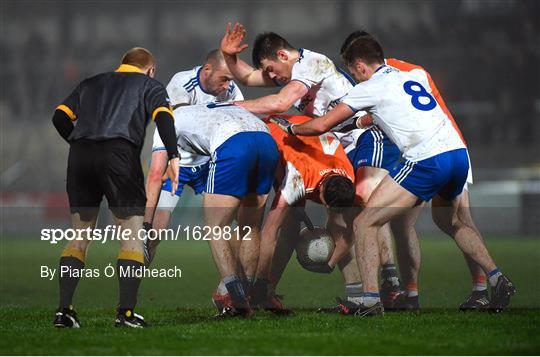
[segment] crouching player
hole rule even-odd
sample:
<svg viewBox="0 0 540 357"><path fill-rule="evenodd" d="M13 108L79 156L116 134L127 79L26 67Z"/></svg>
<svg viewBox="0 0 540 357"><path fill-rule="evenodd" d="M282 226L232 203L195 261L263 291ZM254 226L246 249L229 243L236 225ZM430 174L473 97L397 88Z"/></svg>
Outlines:
<svg viewBox="0 0 540 357"><path fill-rule="evenodd" d="M175 124L179 147L188 153L211 156L210 165L203 203L205 225L209 228L210 248L221 278L231 299L230 303L224 305L221 315L249 317L252 313L247 297L250 286L246 277L254 277L258 264L260 227L268 194L271 188L278 159L278 152L274 141L266 125L254 115L239 107L229 104L210 104L181 107L175 110ZM237 217L239 230L232 236L226 233L231 231L231 223ZM235 248L234 244L239 244L239 248ZM237 256L234 251L240 251Z"/></svg>
<svg viewBox="0 0 540 357"><path fill-rule="evenodd" d="M179 200L185 186L190 186L196 194L202 194L206 185L210 157L186 152L179 148L181 158L180 165L179 184L175 195L170 195L171 187L171 180L162 182L162 176L166 166L166 152L160 136L155 131L153 140L152 153L152 158L146 186L147 200L144 225L147 230L152 228L157 231L167 228L173 211ZM219 49L208 52L205 63L190 70L179 72L174 75L166 88L171 101L171 105L174 109L181 106L212 103L213 102L226 102L244 99L241 91L232 80L232 76ZM145 259L147 266L154 258L160 239L146 239L145 244Z"/></svg>
<svg viewBox="0 0 540 357"><path fill-rule="evenodd" d="M418 72L404 72L385 64L383 51L379 43L371 37L360 37L350 44L342 56L350 71L360 83L354 87L332 111L323 116L301 125L281 125L289 133L297 135L319 135L359 110L367 110L372 116L374 121L400 149L405 160L382 181L370 198L364 211L354 220L357 259L361 269L364 295L362 301L358 306L358 316L382 314L376 275L380 264L377 232L380 227L395 217L408 212L423 201L432 200L433 219L440 229L452 237L462 251L479 265L487 275L491 289L490 310L497 312L502 311L516 292L515 286L499 269L490 255L480 235L462 220L458 212L462 194L469 170L469 160L466 147L450 119L432 95L433 91L426 76Z"/></svg>
<svg viewBox="0 0 540 357"><path fill-rule="evenodd" d="M251 296L253 304L275 312L287 312L273 293L269 294L278 282L270 276L280 229L291 216L295 216L295 206L303 207L307 199L322 204L328 208L327 229L337 245L328 263L314 265L308 268L315 272L330 273L336 265L346 262L356 266L356 261L349 256L352 244L351 237L351 228L344 217L345 210L353 206L355 198L353 169L337 137L330 132L319 137L292 137L280 130L276 124L269 123L270 132L275 140L280 154L280 162L276 171L276 195L271 208L265 220L262 231L260 253L256 279ZM349 275L345 279L345 284L358 283L360 277L358 273ZM288 119L296 123L302 123L312 119L305 116L293 116ZM291 255L278 258L286 263Z"/></svg>

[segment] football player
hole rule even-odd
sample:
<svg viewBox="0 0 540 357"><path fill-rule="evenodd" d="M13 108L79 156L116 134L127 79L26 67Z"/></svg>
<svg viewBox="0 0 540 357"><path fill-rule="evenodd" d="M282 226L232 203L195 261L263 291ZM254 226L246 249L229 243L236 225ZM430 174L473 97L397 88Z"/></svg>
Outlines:
<svg viewBox="0 0 540 357"><path fill-rule="evenodd" d="M178 146L190 154L198 154L211 157L209 171L203 201L205 227L208 227L208 234L211 251L222 281L233 303L225 305L221 312L223 316L238 316L249 317L252 313L247 297L248 284L244 277L255 275L259 253L260 226L268 194L271 188L278 159L276 144L267 127L260 119L242 108L229 104L218 104L213 103L206 105L196 105L180 107L174 111ZM238 231L233 231L230 224L238 216ZM240 258L235 253L234 244L239 244Z"/></svg>
<svg viewBox="0 0 540 357"><path fill-rule="evenodd" d="M327 56L305 49L298 49L289 44L283 37L271 32L258 35L255 40L252 53L254 68L239 58L239 54L247 48L247 44L241 44L247 32L240 23L233 27L229 24L220 46L228 66L235 77L245 86L281 86L279 93L234 103L254 113L265 113L272 114L285 112L294 106L303 114L312 117L318 117L331 110L354 85L354 80L338 67ZM380 232L381 245L388 248L384 249L387 263L383 268L384 301L389 305L393 304L394 300L403 293L399 285L391 247L391 234L387 224ZM380 173L363 167L357 179L357 190L364 202L369 198L369 194L380 179ZM348 130L346 126L334 128L345 133L336 133L347 152L357 141L363 130ZM384 169L398 163L399 151L396 147L390 149L391 143L386 143L387 158L384 162ZM364 135L364 145L372 148L378 139L371 135ZM375 160L362 166L382 167ZM403 233L410 230L402 229Z"/></svg>
<svg viewBox="0 0 540 357"><path fill-rule="evenodd" d="M399 239L396 240L396 251L400 268L400 272L407 290L407 295L405 299L398 299L396 309L419 309L418 294L418 277L420 265L420 252L418 239L414 226L421 210L424 205L419 205L408 213L391 221L392 230ZM383 164L380 168L386 168L385 172L379 176L377 181L373 182L374 188L393 167L388 167L384 163L390 161L390 163L395 162L396 158L400 156L399 150L380 129L374 129L378 132L374 136L381 139L373 147L369 141L366 146L363 137L369 132L374 135L373 126L359 137L357 147L349 152L353 164L362 165L362 162L370 162L370 155L372 154L371 160L377 161ZM474 310L486 308L489 304L487 290L486 277L481 267L465 255L466 260L473 280L473 291L460 306L460 310ZM402 71L413 71L421 73L427 77L433 92L433 96L450 119L464 142L463 137L452 115L448 109L429 73L422 67L392 58L384 60L386 64ZM469 172L458 212L464 223L474 230L478 231L472 219L469 206L468 185L472 184L472 171L469 167ZM344 53L350 44L360 37L371 35L364 31L357 31L350 34L343 44L340 53ZM368 170L378 170L373 167L369 167ZM382 303L387 309L387 304ZM373 179L378 175L372 175ZM361 174L357 170L357 175Z"/></svg>
<svg viewBox="0 0 540 357"><path fill-rule="evenodd" d="M328 218L326 227L336 244L333 254L328 263L311 265L308 270L329 274L340 261L353 261L347 255L351 247L351 226L346 224L345 211L353 206L355 198L353 169L337 137L330 132L318 137L291 137L282 131L274 123L269 123L270 132L276 141L280 157L280 163L276 172L276 195L272 206L265 219L261 236L261 245L257 276L252 295L252 301L272 310L281 310L281 306L274 295L268 295L274 253L278 240L278 232L286 220L293 212L295 206L304 207L306 199L327 206ZM293 116L288 119L296 124L311 120L308 116ZM345 277L345 284L358 283L359 274ZM277 280L271 281L275 288Z"/></svg>
<svg viewBox="0 0 540 357"><path fill-rule="evenodd" d="M469 159L466 147L458 131L441 105L434 97L434 91L426 74L418 71L402 71L385 63L382 47L373 37L365 36L356 39L349 44L342 56L350 71L360 83L353 88L340 104L324 116L300 125L288 124L282 118L279 122L282 128L293 135L320 135L349 117L358 110L367 110L375 122L401 150L404 160L379 185L368 201L365 209L355 220L356 252L362 275L364 294L357 310L357 316L378 315L383 313L377 282L377 274L380 263L378 251L377 230L393 218L406 213L422 202L432 200L433 219L440 229L452 237L463 252L482 267L488 278L491 289L490 310L497 312L502 311L516 292L515 286L500 270L491 257L479 233L464 222L459 215L459 208L463 190L469 174Z"/></svg>
<svg viewBox="0 0 540 357"><path fill-rule="evenodd" d="M174 195L170 195L171 187L171 180L162 182L161 178L165 169L167 155L161 139L156 130L153 138L152 157L146 185L147 200L144 225L146 229L152 228L158 231L168 227L172 213L178 203L185 185L190 186L196 194L202 194L206 186L210 157L186 152L179 148L181 156L178 187ZM243 99L242 93L232 80L232 76L219 49L215 49L208 53L205 63L190 70L176 73L166 87L173 108L187 105L204 104L215 102L226 102ZM148 266L154 258L159 239L154 240L146 239L145 244L145 259Z"/></svg>

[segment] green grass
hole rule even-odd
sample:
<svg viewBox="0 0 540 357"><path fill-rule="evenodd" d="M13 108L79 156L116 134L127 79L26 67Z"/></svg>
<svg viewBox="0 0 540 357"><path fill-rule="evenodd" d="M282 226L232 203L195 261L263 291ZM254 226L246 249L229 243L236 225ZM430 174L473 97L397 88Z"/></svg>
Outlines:
<svg viewBox="0 0 540 357"><path fill-rule="evenodd" d="M269 355L286 354L334 355L379 354L478 354L487 355L540 353L540 292L537 283L540 279L540 241L509 237L504 239L488 239L489 248L500 266L516 283L519 293L512 301L510 309L499 315L477 313L463 314L457 312L457 306L469 292L470 282L463 259L454 244L449 239L435 238L422 240L423 262L420 281L422 312L417 315L408 313L388 314L381 318L355 318L344 316L315 314L315 307L332 305L334 296L343 295L343 286L338 272L328 276L303 271L294 260L288 268L278 290L286 295L285 303L297 311L296 316L280 318L262 312L249 321L239 320L215 321L209 318L214 314L210 301L210 295L218 280L208 247L204 243L190 242L163 242L154 266L167 268L177 265L183 270L182 278L157 278L144 280L141 287L138 309L153 326L145 330L119 329L112 327L117 291L116 278L83 278L74 299L84 328L77 330L57 330L52 327L52 315L57 302L57 282L40 278L40 265L56 266L61 247L30 239L2 239L0 247L0 354L141 354L145 355L176 354L218 355L225 354ZM109 263L115 264L117 244L109 244L92 246L86 266L102 269Z"/></svg>

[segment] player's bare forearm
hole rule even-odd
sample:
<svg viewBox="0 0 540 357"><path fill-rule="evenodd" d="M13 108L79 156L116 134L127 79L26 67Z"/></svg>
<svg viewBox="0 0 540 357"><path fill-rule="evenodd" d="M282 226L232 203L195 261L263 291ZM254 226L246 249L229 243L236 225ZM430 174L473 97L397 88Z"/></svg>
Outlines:
<svg viewBox="0 0 540 357"><path fill-rule="evenodd" d="M146 186L146 193L147 199L145 213L145 222L151 223L153 219L160 194L162 185L162 176L166 169L167 165L167 152L163 150L152 152L152 158Z"/></svg>
<svg viewBox="0 0 540 357"><path fill-rule="evenodd" d="M352 243L349 238L350 229L349 231L345 224L342 214L338 214L329 212L329 218L327 224L327 229L335 244L335 248L333 253L328 263L329 266L332 267L336 266L341 259L346 255L350 248Z"/></svg>
<svg viewBox="0 0 540 357"><path fill-rule="evenodd" d="M348 106L342 103L340 103L332 110L323 116L314 119L299 125L294 125L292 129L295 135L302 136L317 136L327 132L337 125L349 118L354 114L353 110Z"/></svg>
<svg viewBox="0 0 540 357"><path fill-rule="evenodd" d="M254 68L244 61L239 58L239 54L249 46L243 42L247 32L241 23L236 23L233 27L230 22L228 24L220 45L220 49L224 57L226 63L233 76L245 86L275 86L272 80L262 71Z"/></svg>
<svg viewBox="0 0 540 357"><path fill-rule="evenodd" d="M243 108L252 113L261 114L272 114L281 113L287 111L291 106L287 107L287 103L285 103L281 100L277 94L275 95L271 95L255 99L241 101L235 102L235 105L239 106Z"/></svg>
<svg viewBox="0 0 540 357"><path fill-rule="evenodd" d="M303 83L296 81L292 81L281 89L279 93L261 97L254 99L236 102L234 103L253 113L262 114L276 114L285 112L291 108L295 102L304 96L308 92L307 88Z"/></svg>
<svg viewBox="0 0 540 357"><path fill-rule="evenodd" d="M260 254L258 263L257 274L257 278L268 279L270 275L272 263L278 239L278 232L286 217L289 211L289 206L280 202L283 198L278 198L278 204L270 210L267 216L261 233Z"/></svg>
<svg viewBox="0 0 540 357"><path fill-rule="evenodd" d="M241 59L236 55L232 55L224 54L225 61L229 69L234 77L241 83L246 86L258 87L262 87L275 86L275 83L268 78L261 70L257 70Z"/></svg>

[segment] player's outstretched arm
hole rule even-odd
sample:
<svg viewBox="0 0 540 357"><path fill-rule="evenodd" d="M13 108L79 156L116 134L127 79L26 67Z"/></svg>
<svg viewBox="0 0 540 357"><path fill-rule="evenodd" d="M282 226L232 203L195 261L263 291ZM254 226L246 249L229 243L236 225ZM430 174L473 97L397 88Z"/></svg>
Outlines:
<svg viewBox="0 0 540 357"><path fill-rule="evenodd" d="M334 127L352 116L354 112L347 104L340 103L332 110L323 116L315 118L314 119L299 125L293 125L289 131L298 136L318 136L329 131Z"/></svg>
<svg viewBox="0 0 540 357"><path fill-rule="evenodd" d="M146 193L147 199L145 213L144 222L152 223L155 211L160 195L162 184L162 177L167 167L167 152L164 150L159 150L152 153L151 163L147 179L146 188Z"/></svg>
<svg viewBox="0 0 540 357"><path fill-rule="evenodd" d="M247 44L242 43L247 33L243 25L236 23L233 28L230 23L228 23L220 48L224 56L225 61L229 69L235 78L245 86L276 86L275 82L263 71L254 68L244 61L239 58L239 54L247 48Z"/></svg>
<svg viewBox="0 0 540 357"><path fill-rule="evenodd" d="M288 110L293 106L295 102L304 96L308 91L307 87L302 83L298 81L291 81L276 94L266 96L254 99L234 102L235 104L253 113L262 114L273 114L286 112Z"/></svg>

